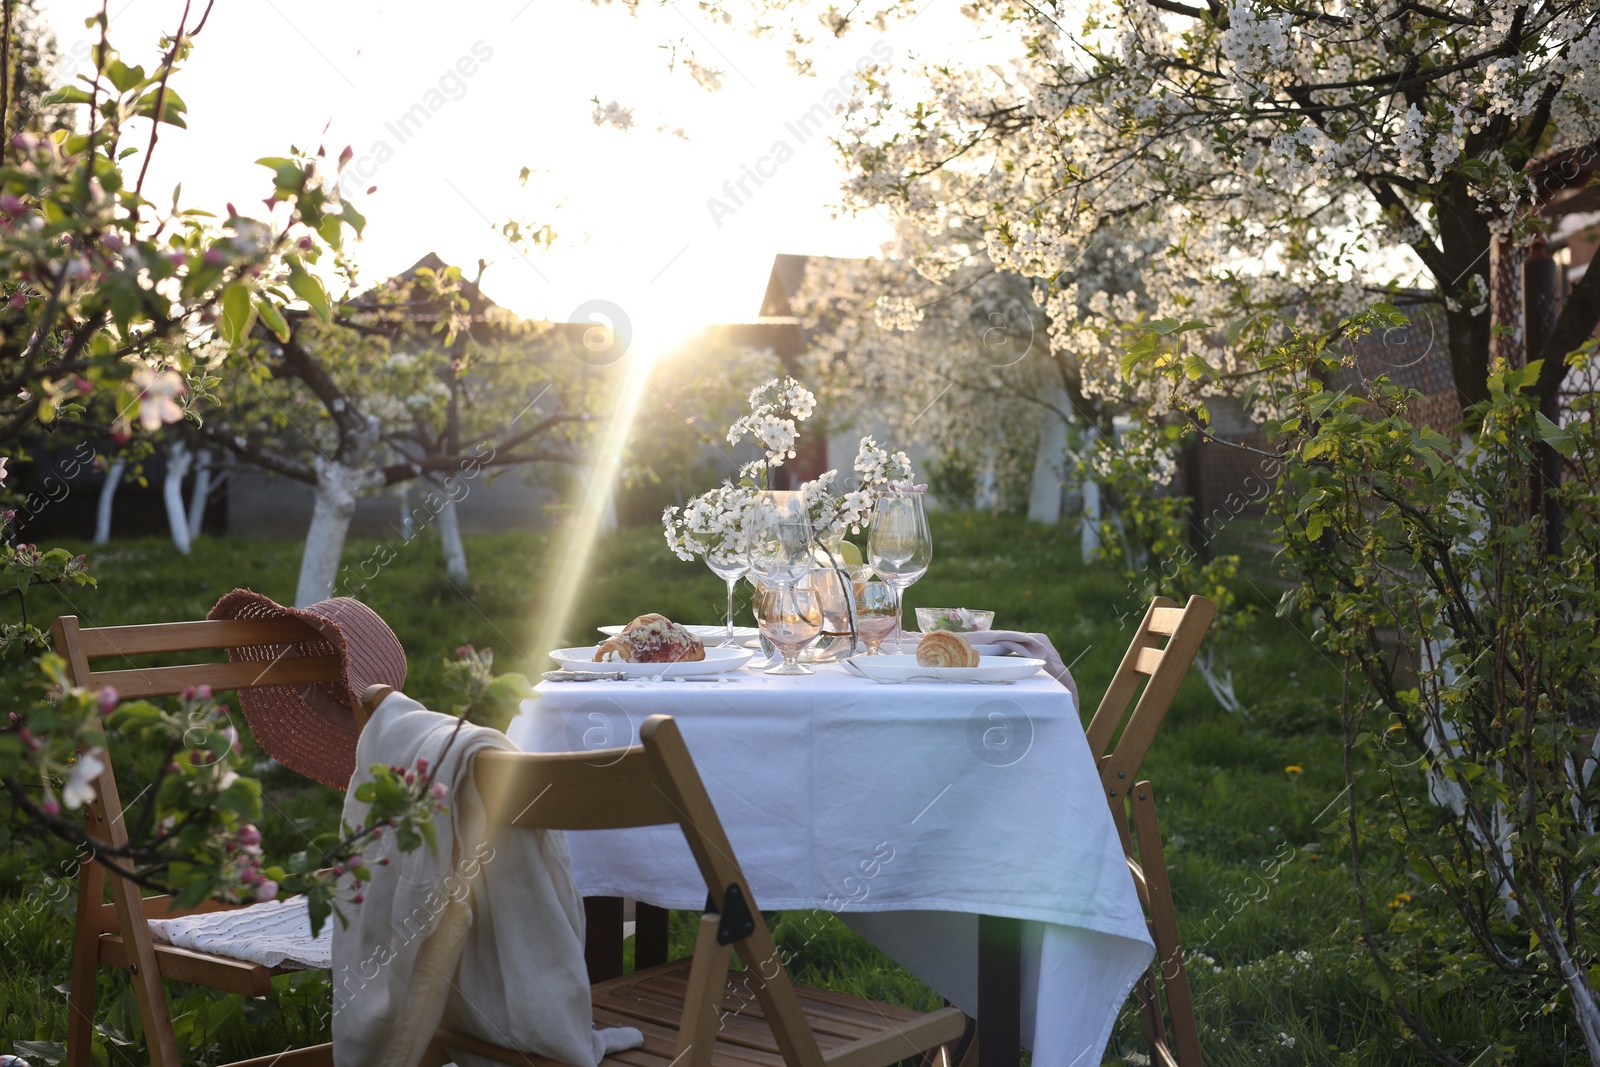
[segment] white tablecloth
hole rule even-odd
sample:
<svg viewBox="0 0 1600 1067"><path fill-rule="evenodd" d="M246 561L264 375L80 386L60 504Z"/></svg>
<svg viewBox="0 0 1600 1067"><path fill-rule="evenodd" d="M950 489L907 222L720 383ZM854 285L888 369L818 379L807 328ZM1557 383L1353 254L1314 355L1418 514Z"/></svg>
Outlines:
<svg viewBox="0 0 1600 1067"><path fill-rule="evenodd" d="M662 712L676 717L760 908L830 910L969 1015L977 1012L977 915L1023 919L1022 1033L1039 1067L1099 1064L1117 1011L1154 954L1143 916L1071 697L1061 685L1044 675L1013 685L874 684L830 666L811 677L773 677L744 669L720 681L543 683L507 731L527 751L595 750L636 743L643 719ZM679 830L672 826L571 834L574 875L584 894L628 897L671 908L700 910L707 894Z"/></svg>

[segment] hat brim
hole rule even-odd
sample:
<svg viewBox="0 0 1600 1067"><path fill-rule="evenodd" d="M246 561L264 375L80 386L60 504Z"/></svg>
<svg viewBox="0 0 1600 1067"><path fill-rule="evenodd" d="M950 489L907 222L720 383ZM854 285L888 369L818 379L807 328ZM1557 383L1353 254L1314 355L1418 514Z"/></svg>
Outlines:
<svg viewBox="0 0 1600 1067"><path fill-rule="evenodd" d="M221 597L208 615L208 619L296 619L308 625L308 639L297 643L239 646L227 649L232 662L273 662L289 658L339 656L342 676L338 681L240 688L239 701L252 733L264 751L289 768L332 788L345 790L355 769L359 731L354 713L367 686L377 681L400 688L406 679L404 653L391 630L371 609L350 600L364 614L355 623L363 631L356 635L367 647L352 649L351 636L336 616L350 616L353 609L336 607L333 600L304 609L286 607L253 590L237 589Z"/></svg>

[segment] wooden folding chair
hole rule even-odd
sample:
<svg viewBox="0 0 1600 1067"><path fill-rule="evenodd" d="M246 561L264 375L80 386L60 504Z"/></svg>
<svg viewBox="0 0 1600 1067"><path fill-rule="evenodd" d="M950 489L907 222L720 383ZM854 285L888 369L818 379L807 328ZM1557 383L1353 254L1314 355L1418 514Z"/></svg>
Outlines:
<svg viewBox="0 0 1600 1067"><path fill-rule="evenodd" d="M1170 598L1158 597L1152 601L1086 732L1091 751L1098 753L1100 774L1157 950L1156 960L1136 986L1152 1063L1170 1067L1203 1067L1201 1053L1150 781L1134 779L1217 611L1214 601L1193 595L1181 610Z"/></svg>
<svg viewBox="0 0 1600 1067"><path fill-rule="evenodd" d="M290 971L164 944L153 939L148 920L247 906L209 902L191 909L175 909L169 896L142 897L138 884L86 856L80 860L70 993L66 1067L90 1067L99 967L106 966L129 970L151 1063L156 1067L182 1067L163 981L179 981L249 996L268 995L272 976ZM203 621L82 629L76 616L62 616L53 626L56 651L65 659L71 684L92 689L112 687L125 699L171 695L205 683L217 692L263 686L338 681L343 676L337 656L283 658L268 662L204 663L91 671L90 660L264 645L289 645L324 639L311 626L296 619ZM90 835L117 848L128 841L109 745L93 800L84 810ZM230 1067L309 1067L332 1064L331 1045L326 1044L241 1062ZM102 903L108 881L112 902Z"/></svg>
<svg viewBox="0 0 1600 1067"><path fill-rule="evenodd" d="M881 1067L933 1051L940 1067L950 1067L946 1046L962 1037L966 1017L955 1007L923 1013L791 983L777 948L674 720L658 714L641 727L642 744L597 760L595 752L542 754L485 751L475 756L474 777L491 824L543 829L589 830L672 824L680 827L707 885L709 906L701 917L693 955L596 984L592 988L594 1020L600 1026L633 1026L645 1033L644 1047L605 1058L603 1067ZM440 1029L422 1067L449 1064L455 1052L473 1053L505 1064L560 1067L551 1060L492 1044L459 1031ZM391 690L374 685L363 701L369 714ZM734 951L745 965L742 971L729 970Z"/></svg>

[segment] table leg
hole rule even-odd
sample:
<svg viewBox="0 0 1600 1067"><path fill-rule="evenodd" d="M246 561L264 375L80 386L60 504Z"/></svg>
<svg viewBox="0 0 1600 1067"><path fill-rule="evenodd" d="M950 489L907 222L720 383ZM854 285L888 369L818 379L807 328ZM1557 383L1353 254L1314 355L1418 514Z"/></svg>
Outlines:
<svg viewBox="0 0 1600 1067"><path fill-rule="evenodd" d="M635 971L667 963L669 950L669 910L638 901L635 908Z"/></svg>
<svg viewBox="0 0 1600 1067"><path fill-rule="evenodd" d="M1021 923L1018 919L979 915L978 979L978 1067L1016 1067L1020 1059L1020 1010L1021 990L1020 955Z"/></svg>
<svg viewBox="0 0 1600 1067"><path fill-rule="evenodd" d="M618 977L623 973L623 899L619 897L584 897L586 924L585 960L591 985Z"/></svg>

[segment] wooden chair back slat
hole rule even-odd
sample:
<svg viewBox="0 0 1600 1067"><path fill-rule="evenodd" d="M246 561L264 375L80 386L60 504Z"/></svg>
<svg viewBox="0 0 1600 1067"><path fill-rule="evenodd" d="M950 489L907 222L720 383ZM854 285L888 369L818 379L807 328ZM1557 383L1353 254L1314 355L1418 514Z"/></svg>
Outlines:
<svg viewBox="0 0 1600 1067"><path fill-rule="evenodd" d="M343 678L342 662L338 656L294 657L273 661L194 664L168 667L136 668L90 673L88 688L113 687L122 698L161 696L181 693L190 686L207 685L217 692L277 685L294 685L338 681Z"/></svg>
<svg viewBox="0 0 1600 1067"><path fill-rule="evenodd" d="M242 647L255 645L295 643L324 639L312 626L298 619L283 618L266 620L212 620L95 628L81 631L83 653L90 659L116 655L134 655Z"/></svg>
<svg viewBox="0 0 1600 1067"><path fill-rule="evenodd" d="M1168 598L1154 598L1086 733L1093 752L1113 757L1104 772L1125 785L1131 782L1156 735L1216 613L1216 604L1205 597L1192 596L1180 611ZM1163 648L1158 646L1163 637L1152 624L1162 610L1178 610L1182 618L1171 624L1172 615L1162 615L1162 626L1170 625L1173 631ZM1143 689L1133 701L1141 676L1149 676Z"/></svg>
<svg viewBox="0 0 1600 1067"><path fill-rule="evenodd" d="M1165 607L1157 606L1150 613L1148 617L1149 630L1168 637L1175 633L1178 626L1184 616L1184 610L1174 607Z"/></svg>
<svg viewBox="0 0 1600 1067"><path fill-rule="evenodd" d="M680 819L655 783L653 770L642 745L630 749L533 756L510 752L482 752L475 758L474 779L492 822L529 828L574 830L611 829L676 823Z"/></svg>
<svg viewBox="0 0 1600 1067"><path fill-rule="evenodd" d="M1109 752L1111 744L1140 685L1141 677L1137 669L1138 656L1144 649L1158 647L1162 637L1151 629L1150 622L1156 610L1175 607L1175 602L1165 597L1156 597L1135 632L1129 646L1102 699L1086 731L1086 735L1091 751L1097 758Z"/></svg>

